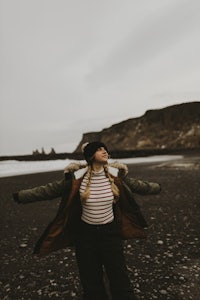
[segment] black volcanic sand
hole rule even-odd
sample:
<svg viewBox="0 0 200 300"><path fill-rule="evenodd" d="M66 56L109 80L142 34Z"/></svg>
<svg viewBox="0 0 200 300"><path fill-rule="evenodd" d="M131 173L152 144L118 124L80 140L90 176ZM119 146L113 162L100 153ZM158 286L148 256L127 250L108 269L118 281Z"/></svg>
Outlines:
<svg viewBox="0 0 200 300"><path fill-rule="evenodd" d="M152 196L135 196L149 224L148 240L132 240L124 242L124 246L128 270L135 292L139 298L147 300L154 299L191 299L200 300L200 294L199 269L200 271L199 252L200 247L199 240L199 225L200 177L199 158L189 157L185 160L172 163L162 163L129 165L129 172L132 177L161 183L162 191L160 195ZM81 299L81 290L75 256L73 248L64 249L42 258L31 255L35 243L46 226L55 215L59 203L59 199L34 203L25 205L13 203L12 193L20 189L34 187L58 179L62 176L62 171L37 174L0 178L1 227L1 237L0 242L1 260L0 299Z"/></svg>

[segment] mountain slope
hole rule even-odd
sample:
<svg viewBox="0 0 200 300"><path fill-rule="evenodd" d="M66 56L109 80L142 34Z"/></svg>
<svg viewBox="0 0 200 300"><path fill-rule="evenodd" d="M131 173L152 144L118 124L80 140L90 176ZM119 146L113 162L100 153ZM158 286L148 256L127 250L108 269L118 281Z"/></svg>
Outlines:
<svg viewBox="0 0 200 300"><path fill-rule="evenodd" d="M80 148L83 143L98 140L103 142L108 145L110 151L136 150L149 149L159 149L200 148L200 102L191 102L171 106L156 110L149 110L141 117L129 119L111 126L99 132L92 132L83 134L83 138L74 152L80 152L82 148Z"/></svg>

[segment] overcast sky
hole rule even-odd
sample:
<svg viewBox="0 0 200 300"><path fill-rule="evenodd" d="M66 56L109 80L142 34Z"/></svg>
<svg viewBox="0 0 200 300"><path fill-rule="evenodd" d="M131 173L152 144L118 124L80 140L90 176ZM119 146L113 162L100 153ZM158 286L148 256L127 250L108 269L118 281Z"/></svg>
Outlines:
<svg viewBox="0 0 200 300"><path fill-rule="evenodd" d="M0 62L0 83L1 87L0 102L0 155L23 154L31 154L33 150L43 148L48 152L52 146L58 152L69 152L74 150L80 141L83 133L101 130L121 121L143 115L147 109L156 109L183 102L200 101L200 0L69 0L0 0L1 37Z"/></svg>

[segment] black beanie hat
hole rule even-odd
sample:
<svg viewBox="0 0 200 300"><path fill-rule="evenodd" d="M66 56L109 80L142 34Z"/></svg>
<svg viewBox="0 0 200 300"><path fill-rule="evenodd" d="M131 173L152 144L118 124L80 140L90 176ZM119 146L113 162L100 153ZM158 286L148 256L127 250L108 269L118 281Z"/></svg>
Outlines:
<svg viewBox="0 0 200 300"><path fill-rule="evenodd" d="M85 145L84 143L83 148L82 150L86 161L89 162L90 160L93 156L97 150L99 148L104 147L104 148L108 153L108 150L105 144L101 142L97 141L96 141L89 143Z"/></svg>

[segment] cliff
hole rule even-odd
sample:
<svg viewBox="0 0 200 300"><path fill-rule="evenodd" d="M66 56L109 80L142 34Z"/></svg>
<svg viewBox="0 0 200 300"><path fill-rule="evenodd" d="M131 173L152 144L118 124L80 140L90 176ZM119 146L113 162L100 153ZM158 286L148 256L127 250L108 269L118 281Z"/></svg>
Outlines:
<svg viewBox="0 0 200 300"><path fill-rule="evenodd" d="M163 149L173 150L178 149L196 149L200 148L200 102L192 102L188 103L184 103L163 108L164 109L149 110L141 117L129 119L119 123L115 124L108 128L106 128L99 132L91 132L83 134L82 138L74 153L81 152L81 145L86 142L97 140L101 141L108 145L110 151L125 151L148 150L152 149L156 150Z"/></svg>
<svg viewBox="0 0 200 300"><path fill-rule="evenodd" d="M83 134L82 139L76 149L73 153L55 153L51 152L50 154L40 153L36 155L6 156L1 156L0 161L7 160L32 161L62 159L75 159L79 160L83 159L83 155L81 152L81 146L83 143L98 140L103 142L108 145L112 158L118 158L144 156L166 154L200 154L200 102L191 102L189 103L184 103L163 108L164 109L149 110L141 117L129 119L106 128L99 132L91 132Z"/></svg>

